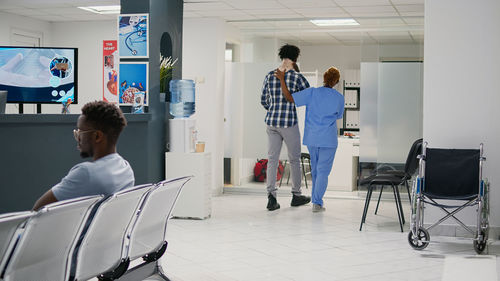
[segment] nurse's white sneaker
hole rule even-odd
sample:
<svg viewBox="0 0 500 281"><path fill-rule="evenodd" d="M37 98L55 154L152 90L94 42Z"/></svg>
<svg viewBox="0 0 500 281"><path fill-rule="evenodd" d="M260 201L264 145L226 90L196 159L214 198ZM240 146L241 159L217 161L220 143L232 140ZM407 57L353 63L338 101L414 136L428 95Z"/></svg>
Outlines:
<svg viewBox="0 0 500 281"><path fill-rule="evenodd" d="M312 207L312 212L322 212L326 210L326 208L322 206L317 204L313 204Z"/></svg>

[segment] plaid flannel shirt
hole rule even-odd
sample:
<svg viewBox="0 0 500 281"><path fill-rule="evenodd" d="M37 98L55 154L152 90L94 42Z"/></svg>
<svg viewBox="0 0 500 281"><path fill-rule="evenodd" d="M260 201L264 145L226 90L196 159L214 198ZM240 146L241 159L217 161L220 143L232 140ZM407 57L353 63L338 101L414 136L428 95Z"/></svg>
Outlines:
<svg viewBox="0 0 500 281"><path fill-rule="evenodd" d="M267 125L276 127L285 128L294 126L297 122L297 116L295 104L287 101L282 93L281 88L280 80L276 77L274 75L275 70L273 70L267 74L264 81L262 90L261 101L262 106L267 110L265 121ZM311 87L303 75L293 70L290 70L285 73L285 82L291 94Z"/></svg>

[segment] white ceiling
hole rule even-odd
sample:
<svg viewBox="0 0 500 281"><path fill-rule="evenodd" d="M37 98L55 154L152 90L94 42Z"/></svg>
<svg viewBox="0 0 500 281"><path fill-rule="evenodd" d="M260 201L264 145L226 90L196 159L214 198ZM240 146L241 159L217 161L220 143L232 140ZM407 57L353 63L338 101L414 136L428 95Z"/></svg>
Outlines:
<svg viewBox="0 0 500 281"><path fill-rule="evenodd" d="M419 44L423 42L424 22L424 0L186 0L184 7L184 18L221 18L240 30L244 35L249 37L254 36L285 39L305 44L359 45L360 43L399 44ZM15 14L51 22L104 20L115 19L117 15L99 15L76 8L80 6L119 5L120 0L0 0L0 12ZM309 19L320 19L323 18L353 18L359 22L360 26L338 27L318 27L310 23Z"/></svg>

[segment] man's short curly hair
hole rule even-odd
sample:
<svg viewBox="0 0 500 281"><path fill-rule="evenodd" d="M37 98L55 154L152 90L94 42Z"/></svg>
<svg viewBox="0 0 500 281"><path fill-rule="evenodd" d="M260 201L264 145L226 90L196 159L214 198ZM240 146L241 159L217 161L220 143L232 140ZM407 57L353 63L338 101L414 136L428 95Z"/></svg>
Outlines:
<svg viewBox="0 0 500 281"><path fill-rule="evenodd" d="M86 121L90 123L93 128L101 131L105 134L110 142L116 144L119 136L123 129L127 124L127 122L124 116L122 111L116 105L102 101L95 101L85 104L82 108L82 115L86 116Z"/></svg>
<svg viewBox="0 0 500 281"><path fill-rule="evenodd" d="M332 88L339 82L340 77L340 73L338 69L332 66L333 67L331 67L325 71L324 76L324 80L323 82L324 86Z"/></svg>
<svg viewBox="0 0 500 281"><path fill-rule="evenodd" d="M286 44L279 49L279 56L282 60L287 58L293 61L294 62L296 62L298 57L300 54L300 50L297 46Z"/></svg>

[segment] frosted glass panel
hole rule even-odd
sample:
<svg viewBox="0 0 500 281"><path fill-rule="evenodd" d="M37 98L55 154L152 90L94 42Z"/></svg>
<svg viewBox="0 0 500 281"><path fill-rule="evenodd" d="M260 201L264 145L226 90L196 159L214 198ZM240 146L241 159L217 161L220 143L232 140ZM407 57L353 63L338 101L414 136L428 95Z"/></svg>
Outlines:
<svg viewBox="0 0 500 281"><path fill-rule="evenodd" d="M241 148L242 144L241 129L242 115L238 113L242 110L238 107L242 104L242 101L243 65L240 63L225 62L225 85L224 108L224 131L225 135L224 142L224 158L231 158L241 155Z"/></svg>
<svg viewBox="0 0 500 281"><path fill-rule="evenodd" d="M361 84L360 103L361 107L360 116L360 162L377 162L377 132L378 84L378 63L367 62L369 63L361 63Z"/></svg>
<svg viewBox="0 0 500 281"><path fill-rule="evenodd" d="M411 145L414 141L422 136L422 63L415 62L405 63L379 63L379 80L377 118L378 135L377 146L377 163L405 163L408 152Z"/></svg>
<svg viewBox="0 0 500 281"><path fill-rule="evenodd" d="M267 140L266 125L264 121L266 115L266 111L260 103L261 93L263 82L265 77L269 71L277 67L276 63L243 63L243 98L242 96L243 117L242 127L243 131L243 145L242 154L243 158L267 158Z"/></svg>
<svg viewBox="0 0 500 281"><path fill-rule="evenodd" d="M389 63L369 62L361 64L361 105L360 120L361 124L360 135L360 162L379 163L405 163L409 149L414 140L422 137L422 111L423 107L422 100L422 62L405 62Z"/></svg>

